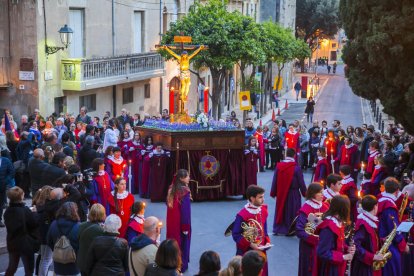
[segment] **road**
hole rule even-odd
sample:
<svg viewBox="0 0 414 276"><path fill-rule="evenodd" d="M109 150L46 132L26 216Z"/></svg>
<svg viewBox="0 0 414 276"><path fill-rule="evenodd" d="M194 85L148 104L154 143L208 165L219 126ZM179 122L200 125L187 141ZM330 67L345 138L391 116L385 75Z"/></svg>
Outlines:
<svg viewBox="0 0 414 276"><path fill-rule="evenodd" d="M224 232L227 227L234 219L237 212L244 206L245 201L240 197L220 201L206 202L192 202L192 230L191 253L189 271L184 275L193 275L198 273L198 263L200 255L207 250L214 250L220 254L222 267L226 266L228 262L235 254L235 245L231 237L224 237ZM361 99L353 94L339 66L337 75L330 77L316 104L314 118L320 121L324 119L330 123L335 119L339 119L344 128L349 124L360 126L368 116L366 104L361 105ZM283 237L270 235L270 239L275 246L268 251L269 275L290 276L297 274L298 251L298 241L296 237ZM265 203L269 205L268 229L271 233L275 208L275 201L269 197L270 188L273 175L272 170L258 174L258 183L266 189ZM146 216L154 215L165 221L166 207L164 203L148 203L146 212ZM303 115L304 105L294 104L282 116L288 123L295 119L301 119ZM4 271L8 261L3 256L0 260L0 271ZM304 172L306 183L310 184L311 172ZM16 275L23 275L21 267ZM165 238L165 229L163 229L161 238Z"/></svg>

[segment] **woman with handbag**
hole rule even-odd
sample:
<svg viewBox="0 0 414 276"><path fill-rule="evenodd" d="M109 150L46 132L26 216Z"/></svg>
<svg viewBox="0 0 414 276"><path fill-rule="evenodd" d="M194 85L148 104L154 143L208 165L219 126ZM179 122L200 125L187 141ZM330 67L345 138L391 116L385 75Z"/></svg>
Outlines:
<svg viewBox="0 0 414 276"><path fill-rule="evenodd" d="M40 243L35 235L37 235L38 221L36 216L29 208L25 206L24 199L24 193L22 189L18 187L13 187L8 190L7 195L10 201L9 207L5 210L4 219L7 230L7 248L9 256L9 263L5 275L10 276L14 275L17 269L20 259L22 260L24 267L25 275L32 275L34 271L34 253L39 250Z"/></svg>

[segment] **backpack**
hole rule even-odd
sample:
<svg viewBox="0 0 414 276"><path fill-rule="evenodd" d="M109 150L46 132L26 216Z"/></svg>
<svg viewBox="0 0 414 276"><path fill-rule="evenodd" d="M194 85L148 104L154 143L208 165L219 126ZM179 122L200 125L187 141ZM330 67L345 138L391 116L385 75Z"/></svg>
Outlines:
<svg viewBox="0 0 414 276"><path fill-rule="evenodd" d="M76 255L75 251L72 246L68 237L72 231L74 224L67 235L61 235L59 239L56 242L54 246L53 253L52 257L54 262L62 264L76 263ZM59 227L57 223L57 226L60 233L62 233Z"/></svg>

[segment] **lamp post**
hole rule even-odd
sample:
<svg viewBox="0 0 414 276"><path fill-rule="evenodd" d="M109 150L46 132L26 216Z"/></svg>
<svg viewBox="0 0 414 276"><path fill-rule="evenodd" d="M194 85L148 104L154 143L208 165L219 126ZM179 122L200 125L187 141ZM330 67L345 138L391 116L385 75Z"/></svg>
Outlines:
<svg viewBox="0 0 414 276"><path fill-rule="evenodd" d="M315 33L316 37L316 42L317 46L316 51L315 66L315 80L317 76L318 61L318 57L319 43L319 35L320 33L318 28Z"/></svg>
<svg viewBox="0 0 414 276"><path fill-rule="evenodd" d="M70 44L72 39L73 31L72 29L65 24L58 32L59 32L61 41L64 46L65 47L49 46L48 47L47 43L46 41L45 50L46 54L49 55L56 53L60 50L65 50Z"/></svg>

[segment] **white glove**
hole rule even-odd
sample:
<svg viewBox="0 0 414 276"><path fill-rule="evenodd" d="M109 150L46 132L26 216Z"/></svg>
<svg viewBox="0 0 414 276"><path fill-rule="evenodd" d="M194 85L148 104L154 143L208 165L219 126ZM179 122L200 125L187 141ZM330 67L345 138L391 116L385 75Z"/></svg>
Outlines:
<svg viewBox="0 0 414 276"><path fill-rule="evenodd" d="M331 164L334 164L335 162L335 160L331 160Z"/></svg>
<svg viewBox="0 0 414 276"><path fill-rule="evenodd" d="M153 152L149 153L149 158L152 158L153 157L153 153L151 153Z"/></svg>
<svg viewBox="0 0 414 276"><path fill-rule="evenodd" d="M246 149L244 152L245 154L249 154L250 152L251 151Z"/></svg>
<svg viewBox="0 0 414 276"><path fill-rule="evenodd" d="M132 146L130 149L129 147L129 150L130 152L135 150L134 149Z"/></svg>
<svg viewBox="0 0 414 276"><path fill-rule="evenodd" d="M145 155L146 151L145 150L141 150L141 155Z"/></svg>

